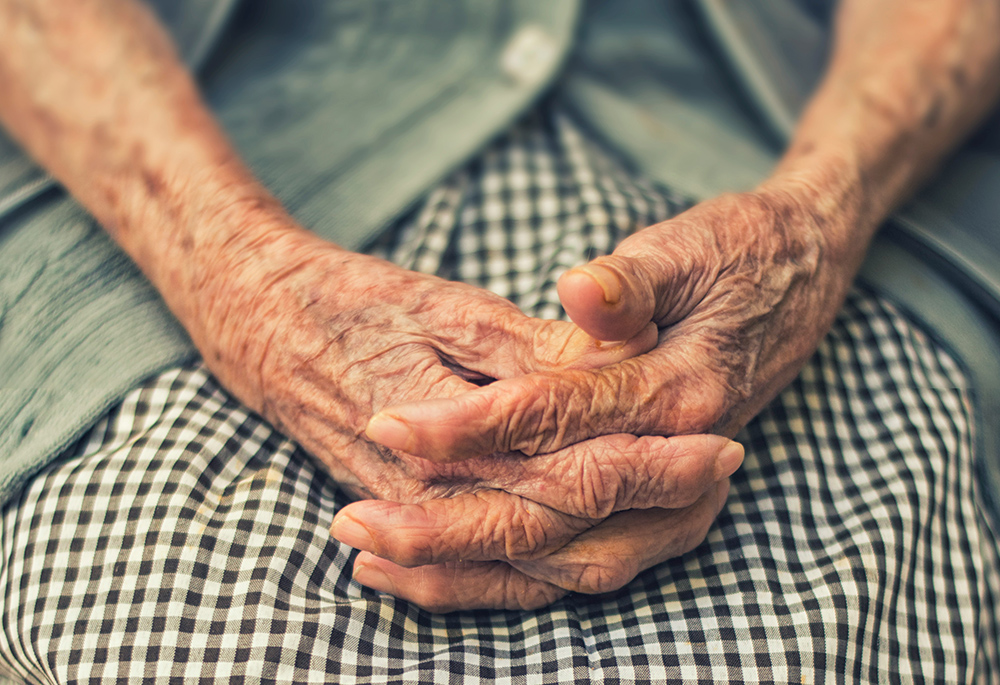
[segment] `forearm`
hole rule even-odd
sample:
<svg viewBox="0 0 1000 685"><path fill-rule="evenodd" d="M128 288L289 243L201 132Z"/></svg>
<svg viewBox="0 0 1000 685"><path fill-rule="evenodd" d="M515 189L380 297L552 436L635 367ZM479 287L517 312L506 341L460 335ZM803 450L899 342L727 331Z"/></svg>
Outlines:
<svg viewBox="0 0 1000 685"><path fill-rule="evenodd" d="M943 158L991 108L1000 92L1000 3L987 0L843 0L837 17L833 53L828 73L806 111L785 156L768 186L789 181L800 184L815 200L815 212L839 219L829 224L840 229L835 241L850 253L850 261L858 262L871 235L888 213L911 194Z"/></svg>
<svg viewBox="0 0 1000 685"><path fill-rule="evenodd" d="M0 118L8 130L99 220L145 272L198 342L198 324L213 299L197 292L207 286L204 275L217 264L224 246L259 240L258 227L285 220L280 208L244 167L201 100L198 90L151 11L137 0L0 0Z"/></svg>

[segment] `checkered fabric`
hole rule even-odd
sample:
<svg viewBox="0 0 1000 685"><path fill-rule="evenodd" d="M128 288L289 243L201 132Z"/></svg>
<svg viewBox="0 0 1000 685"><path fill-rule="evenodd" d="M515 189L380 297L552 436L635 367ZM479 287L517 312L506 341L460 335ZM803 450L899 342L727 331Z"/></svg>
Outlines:
<svg viewBox="0 0 1000 685"><path fill-rule="evenodd" d="M619 683L662 682L999 682L997 596L1000 586L997 543L982 514L973 477L972 399L961 367L919 324L873 293L856 288L820 349L795 382L739 436L749 450L725 508L702 546L642 574L620 591L602 596L571 595L540 611L433 614L359 586L349 579L353 551L328 537L327 528L347 497L301 449L235 402L198 363L164 373L137 388L3 510L0 528L0 664L10 678L34 683L413 682ZM445 183L376 247L401 264L487 286L537 315L560 314L553 284L563 269L609 250L625 233L678 212L684 201L635 177L583 136L568 118L551 107L532 117Z"/></svg>

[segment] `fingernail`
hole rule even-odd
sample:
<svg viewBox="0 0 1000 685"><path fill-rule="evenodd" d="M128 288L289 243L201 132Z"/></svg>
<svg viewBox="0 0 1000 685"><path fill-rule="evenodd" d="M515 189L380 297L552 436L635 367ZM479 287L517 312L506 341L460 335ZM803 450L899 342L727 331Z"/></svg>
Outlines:
<svg viewBox="0 0 1000 685"><path fill-rule="evenodd" d="M395 585L386 573L375 566L364 564L359 565L356 561L353 572L353 579L357 582L367 587L381 592L396 595Z"/></svg>
<svg viewBox="0 0 1000 685"><path fill-rule="evenodd" d="M378 413L370 419L365 431L368 438L388 448L401 450L405 452L410 452L412 447L413 432L409 425L401 420L388 414Z"/></svg>
<svg viewBox="0 0 1000 685"><path fill-rule="evenodd" d="M745 452L743 445L734 441L728 441L718 454L716 458L715 471L715 479L720 480L733 474L739 467L743 460Z"/></svg>
<svg viewBox="0 0 1000 685"><path fill-rule="evenodd" d="M374 539L368 528L356 520L347 516L342 515L334 519L331 529L331 535L337 540L354 548L375 553Z"/></svg>
<svg viewBox="0 0 1000 685"><path fill-rule="evenodd" d="M603 292L604 300L607 304L616 304L620 301L621 295L621 284L618 275L609 269L598 264L588 264L576 268L577 270L582 271L594 279L601 288Z"/></svg>

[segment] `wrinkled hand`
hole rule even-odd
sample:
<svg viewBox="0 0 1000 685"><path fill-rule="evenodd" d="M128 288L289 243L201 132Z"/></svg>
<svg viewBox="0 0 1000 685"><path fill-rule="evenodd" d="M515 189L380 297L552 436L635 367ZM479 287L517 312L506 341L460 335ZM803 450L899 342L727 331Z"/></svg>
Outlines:
<svg viewBox="0 0 1000 685"><path fill-rule="evenodd" d="M452 398L394 405L372 418L367 434L378 443L440 462L493 451L521 450L528 454L550 452L577 441L611 433L670 435L707 432L733 435L792 379L830 326L857 266L856 249L837 243L842 231L791 190L771 188L752 193L726 196L699 205L672 220L648 228L625 240L613 254L566 273L558 285L562 302L573 321L600 340L625 339L653 321L660 335L655 350L606 368L537 373L501 381Z"/></svg>
<svg viewBox="0 0 1000 685"><path fill-rule="evenodd" d="M395 405L372 418L367 434L381 444L444 463L473 454L519 450L527 454L547 453L578 441L608 434L665 435L710 432L732 435L794 376L830 325L856 267L851 251L836 245L837 230L790 192L762 190L754 194L725 196L700 205L672 220L646 229L624 241L613 254L567 273L559 283L560 298L573 321L601 340L626 339L651 321L660 329L656 349L606 368L537 373L501 381L452 398ZM643 555L620 541L639 536L669 535L670 521L652 512L626 512L610 520L605 544L618 535L617 560ZM396 587L421 575L380 562L382 588ZM393 560L406 548L406 542L397 536L376 551ZM703 501L702 521L710 521L721 506L721 497L711 505ZM423 531L424 535L444 534L448 526ZM515 563L516 568L532 574L538 568ZM428 572L439 583L446 571ZM589 559L607 559L591 548ZM688 529L703 537L707 526ZM624 522L610 534L615 520Z"/></svg>
<svg viewBox="0 0 1000 685"><path fill-rule="evenodd" d="M473 608L533 609L549 604L569 592L601 593L619 589L648 567L689 551L700 544L724 504L729 488L728 477L742 462L743 448L718 436L680 436L668 439L616 435L598 451L586 451L583 459L567 459L560 454L535 457L493 457L498 474L485 489L417 504L365 501L350 504L338 514L331 531L339 540L365 551L355 560L354 577L362 584L403 598L436 612ZM659 449L651 450L649 441L664 440Z"/></svg>
<svg viewBox="0 0 1000 685"><path fill-rule="evenodd" d="M197 343L209 367L230 391L321 460L344 487L359 496L408 501L453 493L456 482L472 477L467 465L440 469L420 459L405 459L370 441L363 431L372 414L395 402L457 395L476 388L475 383L538 371L599 365L631 356L653 345L652 329L619 346L601 346L570 323L531 320L502 298L477 288L407 271L382 260L344 251L304 231L284 228L266 233L266 245L256 245L244 256L214 270L213 280L203 287L203 298L215 304L201 317L207 324Z"/></svg>
<svg viewBox="0 0 1000 685"><path fill-rule="evenodd" d="M580 441L608 434L669 435L710 432L732 435L797 374L831 323L857 265L854 251L836 242L842 233L793 188L769 188L750 194L724 196L702 204L672 220L647 228L624 241L613 254L566 273L559 283L560 297L570 317L582 328L600 340L626 340L651 322L660 330L655 350L604 368L541 372L504 380L450 398L394 405L372 418L366 433L380 444L443 463L490 452L550 453ZM621 565L638 557L638 568L648 561L636 539L670 535L672 514L652 510L616 514L598 533L602 543L587 549L587 562L565 566L583 576L627 576ZM357 519L382 531L379 543L365 548L391 560L413 563L435 561L408 557L412 524L393 534L392 517L383 515L377 505L354 504ZM399 589L414 580L437 587L446 585L452 568L404 569L367 555L360 560L381 572L377 586L409 596ZM700 525L687 528L698 543L723 500L700 500ZM445 537L456 522L433 518L417 532L424 538ZM548 581L565 581L565 572L547 573L539 564L514 562L512 567ZM674 551L693 547L690 539Z"/></svg>
<svg viewBox="0 0 1000 685"><path fill-rule="evenodd" d="M599 589L629 581L637 570L699 542L725 496L720 484L738 466L743 450L716 436L647 439L617 434L572 445L533 460L513 452L439 465L373 443L363 432L371 416L390 404L461 395L477 388L476 383L534 373L611 365L653 347L656 327L649 325L623 344L599 344L572 324L528 319L506 300L479 289L403 270L381 260L342 251L301 230L279 230L224 265L202 286L202 297L215 305L204 310L196 340L210 368L232 392L316 456L350 493L404 504L359 502L339 514L333 531L341 540L370 551L403 549L393 558L408 564L436 564L454 560L482 560L481 564L445 567L453 578L436 590L429 580L414 600L438 609L478 606L524 607L545 605L569 589ZM661 513L663 533L654 543L638 538L625 548L643 547L623 569L578 570L584 556L622 548L621 542L601 542L633 516L657 519L656 508L679 510ZM349 525L359 510L376 519L368 528ZM356 572L378 568L375 561L361 557ZM490 560L509 560L541 580ZM448 528L436 538L420 531ZM650 509L645 513L615 514L633 508Z"/></svg>

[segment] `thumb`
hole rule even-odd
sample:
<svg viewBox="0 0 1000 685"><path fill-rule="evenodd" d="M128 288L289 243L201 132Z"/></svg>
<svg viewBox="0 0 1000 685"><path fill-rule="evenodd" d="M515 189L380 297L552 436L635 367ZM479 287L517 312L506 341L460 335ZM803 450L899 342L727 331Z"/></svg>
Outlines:
<svg viewBox="0 0 1000 685"><path fill-rule="evenodd" d="M715 270L709 267L713 260L698 256L699 251L672 228L671 221L642 230L624 241L614 253L568 271L558 280L557 289L562 305L573 322L596 339L604 341L629 340L652 321L661 328L685 317L702 297L715 276Z"/></svg>
<svg viewBox="0 0 1000 685"><path fill-rule="evenodd" d="M557 291L561 302L571 320L584 331L596 339L606 341L626 340L632 337L652 320L656 304L652 284L640 274L635 273L626 260L605 257L567 271L557 282Z"/></svg>

